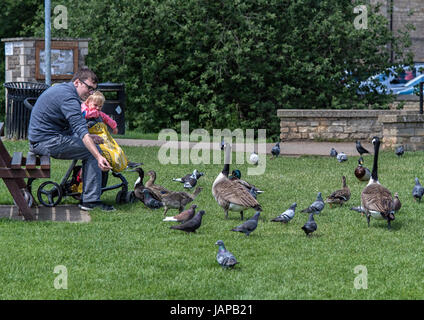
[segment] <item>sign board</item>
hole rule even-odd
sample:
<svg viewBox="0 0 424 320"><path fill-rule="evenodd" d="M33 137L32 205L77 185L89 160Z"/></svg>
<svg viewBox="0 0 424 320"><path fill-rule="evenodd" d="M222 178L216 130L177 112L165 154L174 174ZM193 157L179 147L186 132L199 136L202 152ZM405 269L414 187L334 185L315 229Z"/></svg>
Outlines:
<svg viewBox="0 0 424 320"><path fill-rule="evenodd" d="M51 79L58 79L62 80L71 79L78 68L78 42L68 41L51 41ZM46 65L45 67L44 41L36 41L36 80L45 79Z"/></svg>

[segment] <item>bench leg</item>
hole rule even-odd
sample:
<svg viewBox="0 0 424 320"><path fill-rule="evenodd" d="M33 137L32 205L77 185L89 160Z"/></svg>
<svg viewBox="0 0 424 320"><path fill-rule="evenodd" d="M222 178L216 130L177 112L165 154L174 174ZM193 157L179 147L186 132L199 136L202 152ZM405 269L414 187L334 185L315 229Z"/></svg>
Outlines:
<svg viewBox="0 0 424 320"><path fill-rule="evenodd" d="M20 183L19 183L14 179L5 178L3 179L10 193L14 199L18 207L22 213L25 219L25 220L32 221L35 219L33 214L31 208L29 208L27 203L21 191L20 187Z"/></svg>

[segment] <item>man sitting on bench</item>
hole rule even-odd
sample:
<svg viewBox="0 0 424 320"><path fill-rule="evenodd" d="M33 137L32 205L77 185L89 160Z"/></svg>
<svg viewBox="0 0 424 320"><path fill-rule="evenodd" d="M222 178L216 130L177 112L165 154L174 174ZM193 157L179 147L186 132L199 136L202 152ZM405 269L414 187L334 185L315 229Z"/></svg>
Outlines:
<svg viewBox="0 0 424 320"><path fill-rule="evenodd" d="M101 138L95 135L90 135L83 115L81 111L81 101L85 101L89 96L96 91L98 79L94 72L85 66L77 71L70 82L58 84L47 89L37 100L32 110L29 124L28 135L30 143L30 151L40 155L47 155L59 159L82 159L83 191L80 204L81 210L90 210L97 208L107 211L115 210L113 206L108 205L100 201L102 182L102 171L108 171L111 167L106 159L101 155L98 143L102 143Z"/></svg>

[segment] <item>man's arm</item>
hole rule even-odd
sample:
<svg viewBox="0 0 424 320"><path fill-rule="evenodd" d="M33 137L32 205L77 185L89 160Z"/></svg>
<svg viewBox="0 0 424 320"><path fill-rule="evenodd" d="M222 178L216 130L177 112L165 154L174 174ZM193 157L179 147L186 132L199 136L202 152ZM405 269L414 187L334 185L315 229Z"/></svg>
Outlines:
<svg viewBox="0 0 424 320"><path fill-rule="evenodd" d="M86 134L83 138L82 140L84 144L91 154L95 157L98 162L98 164L99 168L103 171L107 171L111 169L112 168L108 162L99 152L95 144L90 136L90 134Z"/></svg>

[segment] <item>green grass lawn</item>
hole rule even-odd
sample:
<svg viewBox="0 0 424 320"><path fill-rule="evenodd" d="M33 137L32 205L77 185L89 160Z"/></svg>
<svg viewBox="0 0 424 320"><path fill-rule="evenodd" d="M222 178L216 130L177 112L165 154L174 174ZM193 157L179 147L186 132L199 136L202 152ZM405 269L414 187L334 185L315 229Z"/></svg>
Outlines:
<svg viewBox="0 0 424 320"><path fill-rule="evenodd" d="M228 221L211 194L212 183L223 166L219 164L181 165L161 165L157 158L158 148L123 147L130 160L143 162L145 171L156 170L158 177L156 182L172 190L183 190L182 184L172 181L172 177L181 177L195 168L206 173L197 183L204 188L194 203L207 212L196 234L188 234L168 228L174 223L162 222L163 210L148 210L141 202L114 206L118 209L113 212L91 211L91 223L39 222L25 222L0 219L0 299L285 299L424 299L424 258L421 252L424 232L423 205L413 201L411 193L416 175L424 181L422 173L423 152L408 152L400 160L391 152L380 152L379 175L381 183L393 192L397 191L403 205L392 224L392 230L388 232L386 221L373 219L368 229L365 217L348 208L359 205L361 192L366 183L357 181L353 173L357 163L357 157L350 157L347 162L339 163L334 158L310 156L298 157L283 157L267 162L265 174L260 176L246 176L248 164L232 165L232 169L239 168L246 179L266 192L257 197L263 209L258 227L249 237L229 230L240 223L240 214L230 212ZM326 198L332 191L341 188L341 175L345 175L353 196L345 206L330 209L328 204L316 219L319 228L309 239L301 229L308 216L300 211L315 200L318 191ZM217 249L215 241L222 239L240 263L234 270L222 270L215 260ZM287 226L269 221L290 206L295 200L299 204L294 218ZM53 272L57 265L66 266L68 274L67 290L54 288L54 279L59 276ZM52 180L59 182L70 162L52 159ZM359 264L367 269L367 289L356 289L354 285L355 278L360 276L353 271ZM12 198L1 180L0 204L13 204ZM9 152L26 150L27 142L6 142ZM114 204L117 189L106 193L101 197L106 203ZM126 171L126 176L132 188L137 174ZM371 169L373 156L365 156L365 165ZM75 199L66 199L61 203L76 203ZM254 212L250 210L244 216L252 216ZM168 215L176 214L176 210L170 210ZM45 179L34 183L34 188ZM116 182L111 175L110 183Z"/></svg>

